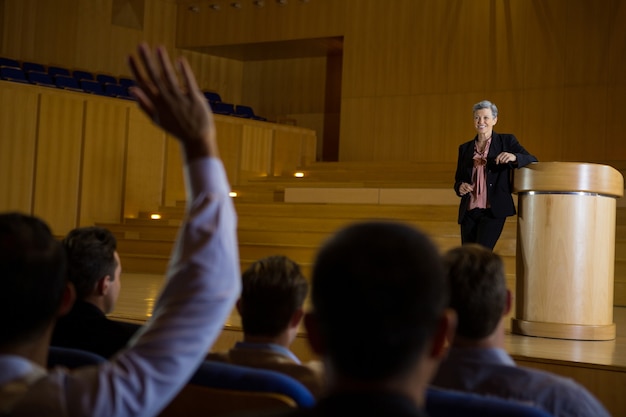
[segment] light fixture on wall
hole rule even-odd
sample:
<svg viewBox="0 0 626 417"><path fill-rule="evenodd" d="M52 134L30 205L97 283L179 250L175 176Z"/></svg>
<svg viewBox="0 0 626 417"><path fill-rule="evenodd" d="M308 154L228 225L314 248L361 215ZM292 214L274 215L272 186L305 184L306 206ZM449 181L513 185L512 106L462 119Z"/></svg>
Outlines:
<svg viewBox="0 0 626 417"><path fill-rule="evenodd" d="M233 2L232 4L231 2L231 7L232 7L236 9L241 9L242 7L241 3L237 2Z"/></svg>
<svg viewBox="0 0 626 417"><path fill-rule="evenodd" d="M213 10L215 11L219 11L221 8L219 4L211 4L209 7Z"/></svg>
<svg viewBox="0 0 626 417"><path fill-rule="evenodd" d="M255 0L253 3L255 6L260 8L265 6L265 2L262 0Z"/></svg>
<svg viewBox="0 0 626 417"><path fill-rule="evenodd" d="M276 0L276 3L282 6L284 6L288 4L288 1L286 0Z"/></svg>
<svg viewBox="0 0 626 417"><path fill-rule="evenodd" d="M188 7L188 11L195 13L198 13L200 9L197 5L192 5Z"/></svg>

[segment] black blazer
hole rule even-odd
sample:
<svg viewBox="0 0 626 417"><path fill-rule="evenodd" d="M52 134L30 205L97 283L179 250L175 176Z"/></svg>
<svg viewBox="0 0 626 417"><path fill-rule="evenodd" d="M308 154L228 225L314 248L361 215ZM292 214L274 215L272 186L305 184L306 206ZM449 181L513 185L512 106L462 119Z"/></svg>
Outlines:
<svg viewBox="0 0 626 417"><path fill-rule="evenodd" d="M492 212L495 217L507 217L516 213L512 195L512 169L520 168L537 161L536 157L528 153L512 134L500 134L493 132L487 159L486 173L487 197ZM470 197L469 193L463 196L458 193L461 182L472 183L472 172L473 166L474 144L477 137L473 139L459 146L459 150L454 189L457 195L461 197L458 216L458 223L461 223L469 203ZM495 164L495 157L502 152L514 153L518 159L515 163L501 164Z"/></svg>
<svg viewBox="0 0 626 417"><path fill-rule="evenodd" d="M116 321L107 318L103 312L93 304L81 300L77 300L69 313L58 320L52 335L51 345L79 349L96 353L106 358L110 358L118 351L124 348L130 339L140 326L135 324Z"/></svg>

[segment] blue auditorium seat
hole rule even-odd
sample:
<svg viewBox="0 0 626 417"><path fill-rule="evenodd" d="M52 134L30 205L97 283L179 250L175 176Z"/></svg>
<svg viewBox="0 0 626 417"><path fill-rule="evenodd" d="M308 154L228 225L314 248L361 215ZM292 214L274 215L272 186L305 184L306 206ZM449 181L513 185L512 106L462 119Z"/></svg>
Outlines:
<svg viewBox="0 0 626 417"><path fill-rule="evenodd" d="M264 121L268 119L255 115L253 109L249 106L242 105L238 105L235 107L235 111L234 115L238 117L249 118L251 119Z"/></svg>
<svg viewBox="0 0 626 417"><path fill-rule="evenodd" d="M27 77L30 83L38 85L52 87L56 87L54 80L48 74L44 72L34 71L27 71Z"/></svg>
<svg viewBox="0 0 626 417"><path fill-rule="evenodd" d="M23 62L22 63L22 68L25 73L27 73L30 71L45 73L47 72L45 66L41 64L32 62L25 61Z"/></svg>
<svg viewBox="0 0 626 417"><path fill-rule="evenodd" d="M63 75L55 75L54 78L57 88L59 88L76 91L82 91L78 82L74 77Z"/></svg>
<svg viewBox="0 0 626 417"><path fill-rule="evenodd" d="M212 102L208 103L210 104L212 110L215 114L226 115L233 115L235 112L234 105L229 103L219 102Z"/></svg>
<svg viewBox="0 0 626 417"><path fill-rule="evenodd" d="M448 390L431 387L427 390L426 401L426 412L431 417L454 417L458 416L469 417L552 417L551 414L541 409L528 404L510 400L458 391Z"/></svg>
<svg viewBox="0 0 626 417"><path fill-rule="evenodd" d="M0 79L10 81L20 82L25 83L29 82L25 74L21 68L12 67L6 66L0 66Z"/></svg>
<svg viewBox="0 0 626 417"><path fill-rule="evenodd" d="M16 60L8 58L2 57L0 57L0 66L10 67L17 68L21 68L20 62Z"/></svg>
<svg viewBox="0 0 626 417"><path fill-rule="evenodd" d="M100 83L94 80L81 79L79 82L80 86L80 88L84 91L88 93L99 95L105 95L103 87Z"/></svg>
<svg viewBox="0 0 626 417"><path fill-rule="evenodd" d="M71 71L67 68L56 66L49 66L47 70L47 73L52 77L57 76L55 75L71 76Z"/></svg>
<svg viewBox="0 0 626 417"><path fill-rule="evenodd" d="M128 99L132 99L132 96L129 95L127 88L119 84L105 83L104 86L104 94L108 96Z"/></svg>
<svg viewBox="0 0 626 417"><path fill-rule="evenodd" d="M229 390L263 392L283 394L294 400L298 407L310 407L314 405L315 399L309 390L300 382L294 378L282 373L275 371L207 360L202 363L188 383L206 387Z"/></svg>
<svg viewBox="0 0 626 417"><path fill-rule="evenodd" d="M118 83L123 86L127 88L135 85L135 81L134 80L130 78L120 77L119 81Z"/></svg>
<svg viewBox="0 0 626 417"><path fill-rule="evenodd" d="M114 84L118 84L118 81L116 77L110 75L104 74L97 74L95 79L99 82L104 85L106 83Z"/></svg>
<svg viewBox="0 0 626 417"><path fill-rule="evenodd" d="M222 101L221 97L218 93L209 91L206 91L202 93L204 94L204 95L209 102L210 103L215 103L220 102Z"/></svg>
<svg viewBox="0 0 626 417"><path fill-rule="evenodd" d="M253 413L270 410L297 408L307 408L314 405L315 399L305 386L294 378L278 372L214 361L204 361L189 382L160 415L160 417L201 416L211 416Z"/></svg>
<svg viewBox="0 0 626 417"><path fill-rule="evenodd" d="M93 73L92 73L88 71L79 70L74 70L71 75L79 81L84 80L95 80Z"/></svg>
<svg viewBox="0 0 626 417"><path fill-rule="evenodd" d="M54 346L49 346L47 367L52 368L56 366L62 366L71 369L91 365L96 365L107 360L103 357L91 352L71 348Z"/></svg>

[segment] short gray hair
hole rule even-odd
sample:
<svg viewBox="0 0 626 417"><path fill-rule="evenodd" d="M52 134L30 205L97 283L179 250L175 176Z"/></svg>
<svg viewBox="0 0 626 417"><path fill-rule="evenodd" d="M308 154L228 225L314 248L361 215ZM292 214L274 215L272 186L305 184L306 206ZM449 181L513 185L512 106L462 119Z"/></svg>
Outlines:
<svg viewBox="0 0 626 417"><path fill-rule="evenodd" d="M473 115L477 110L484 109L490 109L494 118L498 117L498 109L495 104L487 100L484 100L477 103L473 106Z"/></svg>

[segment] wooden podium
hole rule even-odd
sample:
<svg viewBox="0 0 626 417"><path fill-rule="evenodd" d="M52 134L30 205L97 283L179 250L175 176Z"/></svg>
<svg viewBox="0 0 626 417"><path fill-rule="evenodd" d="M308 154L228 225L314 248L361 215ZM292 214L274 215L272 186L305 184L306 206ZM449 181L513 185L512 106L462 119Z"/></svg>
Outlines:
<svg viewBox="0 0 626 417"><path fill-rule="evenodd" d="M514 192L518 194L518 209L516 267L516 305L515 316L512 320L512 332L525 335L576 340L610 340L615 338L615 325L613 321L613 298L616 212L616 198L623 196L624 186L622 174L610 166L586 163L554 162L538 162L515 171Z"/></svg>

